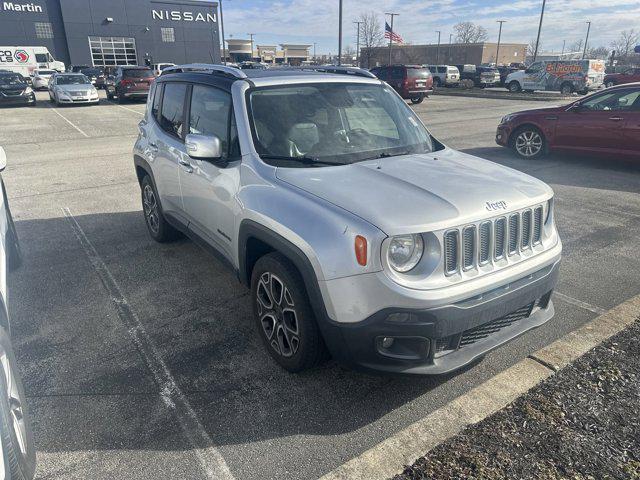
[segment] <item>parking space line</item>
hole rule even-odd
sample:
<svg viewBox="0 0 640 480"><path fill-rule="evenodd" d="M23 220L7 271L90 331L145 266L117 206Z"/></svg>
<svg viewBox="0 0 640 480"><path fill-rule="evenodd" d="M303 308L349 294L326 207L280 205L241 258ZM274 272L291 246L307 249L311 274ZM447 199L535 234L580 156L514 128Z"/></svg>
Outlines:
<svg viewBox="0 0 640 480"><path fill-rule="evenodd" d="M52 107L48 107L52 110L58 115L62 118L70 125L87 138L89 138L89 135L88 135L77 126L64 116L56 109Z"/></svg>
<svg viewBox="0 0 640 480"><path fill-rule="evenodd" d="M607 311L602 308L574 298L565 294L561 293L557 291L554 291L554 296L568 303L573 305L584 309L596 314L601 315Z"/></svg>
<svg viewBox="0 0 640 480"><path fill-rule="evenodd" d="M129 303L111 272L72 214L69 208L65 207L62 210L85 253L109 295L120 319L127 330L132 341L136 347L159 388L161 397L166 406L175 413L185 437L189 442L202 468L209 479L224 480L233 480L234 478L221 454L216 448L212 439L203 426L189 402L177 384L169 369L161 357L149 335Z"/></svg>
<svg viewBox="0 0 640 480"><path fill-rule="evenodd" d="M144 113L140 112L137 111L119 104L117 104L111 101L107 100L104 100L108 103L129 111L137 114L143 117Z"/></svg>

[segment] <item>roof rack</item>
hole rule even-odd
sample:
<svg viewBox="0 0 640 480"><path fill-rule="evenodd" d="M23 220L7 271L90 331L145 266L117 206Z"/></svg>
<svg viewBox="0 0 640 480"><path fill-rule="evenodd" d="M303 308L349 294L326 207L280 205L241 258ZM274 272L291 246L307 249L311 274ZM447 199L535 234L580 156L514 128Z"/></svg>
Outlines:
<svg viewBox="0 0 640 480"><path fill-rule="evenodd" d="M172 66L166 68L162 71L161 75L172 73L192 72L213 73L220 73L226 75L232 76L239 79L243 79L247 78L247 75L239 69L223 65L199 63L194 63L192 64L188 64Z"/></svg>
<svg viewBox="0 0 640 480"><path fill-rule="evenodd" d="M313 66L291 67L291 70L312 71L323 73L327 73L349 75L359 76L369 78L377 78L376 76L367 70L357 67L335 66L331 66L328 65L324 66Z"/></svg>

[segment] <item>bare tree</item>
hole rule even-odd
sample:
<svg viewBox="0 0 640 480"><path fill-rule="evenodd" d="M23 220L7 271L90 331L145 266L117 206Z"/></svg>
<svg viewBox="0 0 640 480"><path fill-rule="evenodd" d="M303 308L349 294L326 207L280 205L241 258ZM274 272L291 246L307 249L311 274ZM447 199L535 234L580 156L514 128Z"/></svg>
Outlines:
<svg viewBox="0 0 640 480"><path fill-rule="evenodd" d="M609 48L602 46L592 48L588 48L587 53L587 57L591 59L595 59L606 60L609 58L610 52Z"/></svg>
<svg viewBox="0 0 640 480"><path fill-rule="evenodd" d="M532 39L528 44L526 50L526 56L529 57L533 57L536 50L536 39ZM538 48L538 53L541 49L542 48Z"/></svg>
<svg viewBox="0 0 640 480"><path fill-rule="evenodd" d="M584 41L583 39L579 39L573 43L569 46L569 51L572 52L582 52L584 45Z"/></svg>
<svg viewBox="0 0 640 480"><path fill-rule="evenodd" d="M354 62L355 57L356 59L356 49L351 45L347 45L344 50L343 52L343 56L341 60L342 62L340 63L347 65L352 65Z"/></svg>
<svg viewBox="0 0 640 480"><path fill-rule="evenodd" d="M488 38L487 30L483 27L472 22L462 22L455 25L454 29L456 33L456 43L476 43L484 41Z"/></svg>
<svg viewBox="0 0 640 480"><path fill-rule="evenodd" d="M633 51L634 47L640 43L640 32L637 32L633 29L627 30L621 32L618 39L611 43L611 46L616 53L616 57L626 57L630 55Z"/></svg>
<svg viewBox="0 0 640 480"><path fill-rule="evenodd" d="M384 34L378 16L375 12L362 12L359 17L360 25L360 36L361 52L360 59L361 65L370 68L371 59L374 57L374 49L383 45L384 41Z"/></svg>

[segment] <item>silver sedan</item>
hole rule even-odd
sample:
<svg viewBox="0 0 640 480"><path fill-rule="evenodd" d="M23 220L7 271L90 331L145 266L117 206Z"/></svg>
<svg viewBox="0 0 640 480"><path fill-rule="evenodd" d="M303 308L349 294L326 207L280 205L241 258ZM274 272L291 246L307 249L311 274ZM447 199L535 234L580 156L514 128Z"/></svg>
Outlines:
<svg viewBox="0 0 640 480"><path fill-rule="evenodd" d="M95 104L99 103L99 97L96 89L85 75L80 73L66 73L64 74L58 74L51 77L48 88L51 101L56 103L56 105L82 103L87 104Z"/></svg>

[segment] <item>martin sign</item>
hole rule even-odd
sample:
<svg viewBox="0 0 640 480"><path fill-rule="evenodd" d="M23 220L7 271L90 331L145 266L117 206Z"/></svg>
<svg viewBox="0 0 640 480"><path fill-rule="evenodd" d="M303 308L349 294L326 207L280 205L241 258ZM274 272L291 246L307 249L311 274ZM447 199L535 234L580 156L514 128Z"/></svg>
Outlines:
<svg viewBox="0 0 640 480"><path fill-rule="evenodd" d="M2 3L3 11L26 12L39 13L43 13L43 9L42 6L31 3L26 3L24 4L20 3L6 2L6 1Z"/></svg>
<svg viewBox="0 0 640 480"><path fill-rule="evenodd" d="M160 20L185 21L190 22L216 22L216 14L186 11L172 10L153 10L152 12L152 18Z"/></svg>

